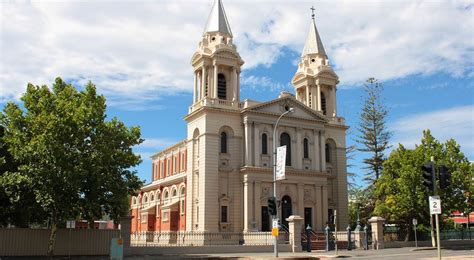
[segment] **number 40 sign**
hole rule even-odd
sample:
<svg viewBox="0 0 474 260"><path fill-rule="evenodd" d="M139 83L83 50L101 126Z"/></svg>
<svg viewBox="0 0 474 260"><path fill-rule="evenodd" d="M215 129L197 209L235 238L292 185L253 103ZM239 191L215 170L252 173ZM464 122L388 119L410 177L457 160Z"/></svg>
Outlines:
<svg viewBox="0 0 474 260"><path fill-rule="evenodd" d="M441 214L441 201L439 196L430 196L429 199L430 214Z"/></svg>

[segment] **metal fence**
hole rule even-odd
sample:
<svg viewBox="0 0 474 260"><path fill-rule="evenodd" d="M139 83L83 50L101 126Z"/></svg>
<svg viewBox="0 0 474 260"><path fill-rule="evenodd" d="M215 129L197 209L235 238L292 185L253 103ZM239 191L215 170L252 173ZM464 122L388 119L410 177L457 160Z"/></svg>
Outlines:
<svg viewBox="0 0 474 260"><path fill-rule="evenodd" d="M111 239L116 238L120 236L120 230L79 229L58 229L56 236L56 241L54 251L54 255L109 255L110 249ZM50 231L49 229L11 228L13 229L0 229L0 256L44 256L47 254Z"/></svg>
<svg viewBox="0 0 474 260"><path fill-rule="evenodd" d="M194 231L164 231L160 232L148 231L143 232L135 232L131 234L131 246L138 247L147 247L192 246L215 245L273 245L274 238L271 234L271 232L216 232ZM286 243L285 239L287 235L285 231L281 231L279 236L278 243Z"/></svg>
<svg viewBox="0 0 474 260"><path fill-rule="evenodd" d="M413 229L407 230L404 228L396 228L390 227L392 228L384 229L384 242L399 241L415 241L414 233ZM474 229L462 229L458 230L440 230L440 240L474 240ZM417 231L417 241L426 241L431 240L431 232L423 232Z"/></svg>

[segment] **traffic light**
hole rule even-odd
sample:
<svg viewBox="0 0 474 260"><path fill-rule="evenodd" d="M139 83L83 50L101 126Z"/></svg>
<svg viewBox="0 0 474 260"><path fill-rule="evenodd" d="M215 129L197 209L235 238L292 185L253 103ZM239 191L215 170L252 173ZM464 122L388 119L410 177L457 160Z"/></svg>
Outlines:
<svg viewBox="0 0 474 260"><path fill-rule="evenodd" d="M442 165L441 165L439 169L440 177L440 189L445 189L450 186L451 182L450 180L451 178L451 174L446 166Z"/></svg>
<svg viewBox="0 0 474 260"><path fill-rule="evenodd" d="M268 210L270 214L270 215L275 216L277 215L277 213L276 198L274 197L269 197L268 200Z"/></svg>
<svg viewBox="0 0 474 260"><path fill-rule="evenodd" d="M424 181L423 185L424 184L428 189L428 191L434 191L434 184L435 186L433 175L433 169L434 165L433 162L427 162L421 167L422 169Z"/></svg>

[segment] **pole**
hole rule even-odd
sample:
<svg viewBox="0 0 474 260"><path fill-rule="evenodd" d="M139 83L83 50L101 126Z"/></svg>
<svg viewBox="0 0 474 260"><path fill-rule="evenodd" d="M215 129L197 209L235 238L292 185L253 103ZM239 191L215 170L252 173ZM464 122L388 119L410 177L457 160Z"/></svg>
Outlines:
<svg viewBox="0 0 474 260"><path fill-rule="evenodd" d="M437 195L437 189L435 172L434 168L434 156L431 156L431 160L429 161L433 162L432 167L432 180L434 192L434 195ZM430 221L431 233L432 247L434 247L436 246L436 242L434 234L433 216L433 215L430 214Z"/></svg>
<svg viewBox="0 0 474 260"><path fill-rule="evenodd" d="M276 197L277 205L277 215L272 218L274 221L278 221L279 206L277 193L276 182L276 167L277 163L276 159L277 153L276 141L277 137L276 138L277 127L280 121L283 116L294 111L294 110L295 109L291 108L289 110L280 115L275 124L274 130L273 133L273 192L275 199ZM274 253L275 257L278 257L278 240L277 236L274 236Z"/></svg>
<svg viewBox="0 0 474 260"><path fill-rule="evenodd" d="M437 243L437 248L438 260L441 260L441 255L440 244L440 240L439 223L439 214L435 214L436 227Z"/></svg>
<svg viewBox="0 0 474 260"><path fill-rule="evenodd" d="M416 225L413 225L415 238L415 247L417 248L418 247L417 244L417 234Z"/></svg>
<svg viewBox="0 0 474 260"><path fill-rule="evenodd" d="M334 213L334 217L335 233L334 231L335 237L335 254L337 257L338 253L338 249L337 240L338 242L337 235L337 211L335 208Z"/></svg>

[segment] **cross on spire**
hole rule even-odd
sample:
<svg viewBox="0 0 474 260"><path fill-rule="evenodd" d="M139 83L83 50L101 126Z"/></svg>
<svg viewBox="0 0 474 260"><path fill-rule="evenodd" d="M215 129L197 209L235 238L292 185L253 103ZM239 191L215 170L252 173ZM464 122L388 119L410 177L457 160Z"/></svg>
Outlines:
<svg viewBox="0 0 474 260"><path fill-rule="evenodd" d="M313 5L310 9L312 13L312 18L314 21L315 17L315 12L314 14L315 9Z"/></svg>

